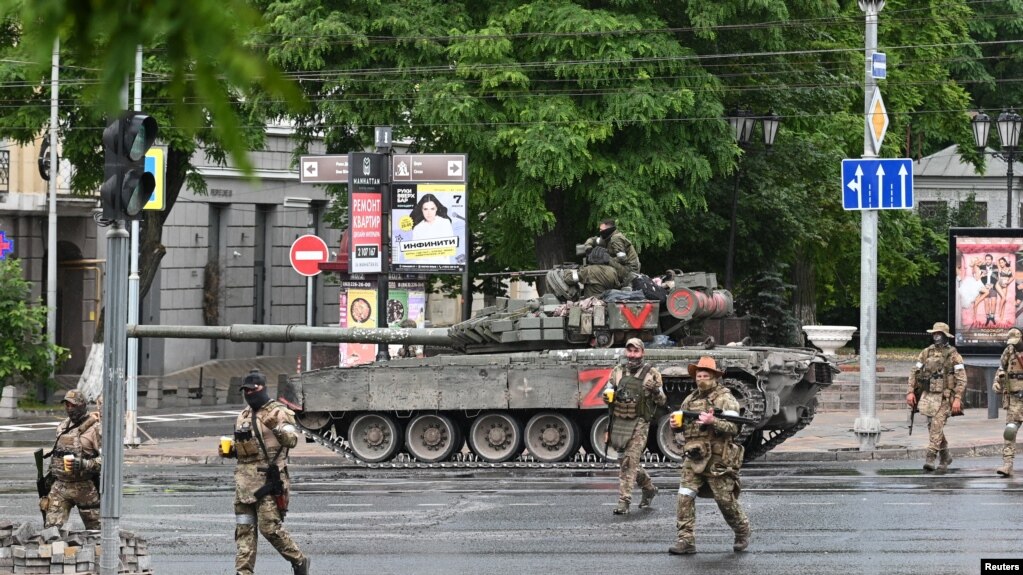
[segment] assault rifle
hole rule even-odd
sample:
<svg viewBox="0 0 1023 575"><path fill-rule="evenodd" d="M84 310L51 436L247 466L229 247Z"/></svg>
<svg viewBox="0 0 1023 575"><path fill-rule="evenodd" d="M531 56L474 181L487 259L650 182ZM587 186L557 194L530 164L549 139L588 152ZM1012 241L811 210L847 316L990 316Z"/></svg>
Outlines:
<svg viewBox="0 0 1023 575"><path fill-rule="evenodd" d="M758 419L751 418L734 415L724 415L721 408L715 408L713 411L715 417L721 420L738 424L754 424L758 423ZM684 417L695 418L699 418L704 412L688 410L679 410L683 415Z"/></svg>
<svg viewBox="0 0 1023 575"><path fill-rule="evenodd" d="M52 475L48 474L44 475L43 468L43 449L37 449L34 453L34 457L37 470L37 491L40 499L47 497L52 487L53 480ZM46 516L46 512L41 510L45 523Z"/></svg>
<svg viewBox="0 0 1023 575"><path fill-rule="evenodd" d="M271 463L265 470L266 474L266 480L263 486L258 489L254 494L257 501L266 495L270 495L274 497L276 506L282 513L287 511L288 501L279 467ZM259 468L258 471L263 471L265 468Z"/></svg>

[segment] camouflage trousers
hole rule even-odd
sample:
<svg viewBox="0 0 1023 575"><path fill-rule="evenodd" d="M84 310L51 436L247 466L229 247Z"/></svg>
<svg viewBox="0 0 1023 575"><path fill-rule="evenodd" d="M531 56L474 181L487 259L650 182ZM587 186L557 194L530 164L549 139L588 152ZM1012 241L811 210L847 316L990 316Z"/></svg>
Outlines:
<svg viewBox="0 0 1023 575"><path fill-rule="evenodd" d="M683 464L677 504L676 527L678 540L695 544L695 497L702 491L709 489L724 519L736 534L749 534L750 530L749 520L738 501L741 489L740 481L737 472L729 472L721 474L695 473L687 459Z"/></svg>
<svg viewBox="0 0 1023 575"><path fill-rule="evenodd" d="M948 399L943 399L934 416L928 418L929 442L927 449L927 457L932 458L936 456L940 450L947 450L948 444L944 432L944 428L951 413L951 407Z"/></svg>
<svg viewBox="0 0 1023 575"><path fill-rule="evenodd" d="M91 480L68 482L57 480L53 485L48 496L40 499L40 507L45 513L45 527L63 527L69 518L71 509L77 506L81 517L86 529L95 530L100 530L100 496L95 486Z"/></svg>
<svg viewBox="0 0 1023 575"><path fill-rule="evenodd" d="M305 557L287 532L283 525L283 520L274 500L273 496L264 496L255 504L234 503L236 518L235 540L237 548L236 561L236 575L253 575L257 552L257 529L284 558L293 564L301 562Z"/></svg>
<svg viewBox="0 0 1023 575"><path fill-rule="evenodd" d="M653 482L641 463L641 457L646 447L650 423L641 420L636 423L632 436L628 442L620 458L619 481L619 500L631 501L632 493L635 483L642 489L653 489Z"/></svg>
<svg viewBox="0 0 1023 575"><path fill-rule="evenodd" d="M1018 427L1023 421L1023 398L1008 394L1004 396L1003 404L1006 409L1006 424L1012 423L1016 423ZM1016 442L1006 440L1003 444L1003 448L1002 453L1003 457L1003 461L1011 466L1016 452Z"/></svg>

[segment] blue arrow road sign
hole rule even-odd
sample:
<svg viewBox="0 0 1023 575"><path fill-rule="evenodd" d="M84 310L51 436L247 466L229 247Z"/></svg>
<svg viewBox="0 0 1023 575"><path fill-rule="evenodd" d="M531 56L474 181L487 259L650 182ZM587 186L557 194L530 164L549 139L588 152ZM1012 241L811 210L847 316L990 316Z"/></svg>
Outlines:
<svg viewBox="0 0 1023 575"><path fill-rule="evenodd" d="M847 210L878 209L913 209L913 172L911 159L843 159L842 164L842 188L843 208Z"/></svg>
<svg viewBox="0 0 1023 575"><path fill-rule="evenodd" d="M874 79L886 79L886 53L873 52L872 55L872 59L871 74Z"/></svg>

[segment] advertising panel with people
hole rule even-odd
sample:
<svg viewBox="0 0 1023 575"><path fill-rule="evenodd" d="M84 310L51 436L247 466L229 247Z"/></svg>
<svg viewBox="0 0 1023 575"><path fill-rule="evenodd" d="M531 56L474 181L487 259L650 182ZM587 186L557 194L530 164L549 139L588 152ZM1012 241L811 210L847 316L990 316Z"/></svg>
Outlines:
<svg viewBox="0 0 1023 575"><path fill-rule="evenodd" d="M951 228L949 236L949 318L955 337L955 346L962 351L974 353L999 353L1003 347L1008 330L1014 327L1023 327L1023 229L971 228Z"/></svg>
<svg viewBox="0 0 1023 575"><path fill-rule="evenodd" d="M392 269L402 271L424 271L462 273L466 265L466 237L467 233L466 216L467 197L465 185L452 183L418 184L393 183L392 188L392 214L391 223Z"/></svg>

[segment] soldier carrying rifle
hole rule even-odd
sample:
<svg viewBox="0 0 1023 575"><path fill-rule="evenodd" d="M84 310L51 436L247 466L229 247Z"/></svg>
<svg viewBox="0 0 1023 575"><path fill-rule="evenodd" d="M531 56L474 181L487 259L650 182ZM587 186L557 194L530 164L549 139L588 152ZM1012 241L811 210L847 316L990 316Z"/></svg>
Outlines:
<svg viewBox="0 0 1023 575"><path fill-rule="evenodd" d="M938 321L927 333L932 334L933 343L921 352L909 375L906 402L911 409L916 408L928 418L929 442L923 467L924 471L935 471L935 460L941 455L936 471L945 472L952 461L943 429L949 417L962 414L962 398L967 381L963 358L949 342L953 337L947 324Z"/></svg>
<svg viewBox="0 0 1023 575"><path fill-rule="evenodd" d="M1008 477L1013 476L1013 465L1016 448L1016 436L1023 418L1023 358L1020 354L1023 350L1023 332L1016 328L1008 330L1007 345L1001 356L999 369L996 373L993 388L994 392L1003 394L1002 405L1006 410L1006 424L1003 434L1004 443L1002 452L1003 464L996 472L999 476Z"/></svg>

